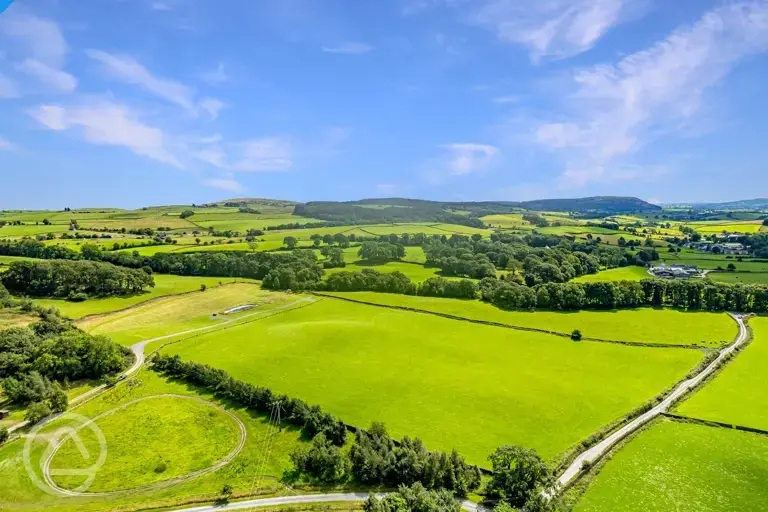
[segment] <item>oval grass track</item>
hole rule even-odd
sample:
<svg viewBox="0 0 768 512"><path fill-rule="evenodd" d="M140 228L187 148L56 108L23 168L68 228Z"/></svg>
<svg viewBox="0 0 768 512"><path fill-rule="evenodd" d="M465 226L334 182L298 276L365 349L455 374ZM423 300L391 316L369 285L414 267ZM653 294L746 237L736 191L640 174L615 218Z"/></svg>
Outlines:
<svg viewBox="0 0 768 512"><path fill-rule="evenodd" d="M459 449L472 463L485 464L487 455L499 445L512 443L535 448L546 458L553 458L604 425L610 423L672 385L700 361L702 353L694 350L638 347L573 341L549 335L511 330L430 316L326 299L311 306L166 347L163 352L223 369L235 377L317 404L351 424L365 428L373 421L384 421L393 436L420 436L431 449Z"/></svg>

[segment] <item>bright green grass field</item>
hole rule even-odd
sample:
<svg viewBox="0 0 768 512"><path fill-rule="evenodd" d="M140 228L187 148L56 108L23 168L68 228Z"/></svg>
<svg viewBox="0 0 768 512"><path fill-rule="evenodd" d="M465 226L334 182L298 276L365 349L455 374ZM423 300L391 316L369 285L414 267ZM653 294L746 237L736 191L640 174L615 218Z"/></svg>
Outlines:
<svg viewBox="0 0 768 512"><path fill-rule="evenodd" d="M768 499L768 488L765 484L768 474L768 440L765 436L733 430L662 420L632 440L609 460L574 510L578 512L596 512L633 511L642 512L695 511L700 512L765 510Z"/></svg>
<svg viewBox="0 0 768 512"><path fill-rule="evenodd" d="M255 282L257 281L242 278L197 277L154 274L155 287L150 289L147 293L125 297L115 297L91 299L81 302L74 302L58 299L36 299L35 303L48 307L53 307L57 309L65 316L75 319L89 315L100 314L120 310L162 296L179 294L199 290L202 283L209 287L216 286L220 283L245 282Z"/></svg>
<svg viewBox="0 0 768 512"><path fill-rule="evenodd" d="M580 343L550 335L518 331L419 314L325 299L313 305L169 346L163 352L223 369L236 377L319 405L348 423L364 427L375 421L383 421L394 436L420 436L430 449L459 449L472 463L487 464L486 457L501 444L518 444L536 449L549 460L675 383L700 361L702 352L685 349L663 349L596 343Z"/></svg>
<svg viewBox="0 0 768 512"><path fill-rule="evenodd" d="M129 345L146 340L203 327L220 325L224 321L268 310L297 299L296 295L263 291L258 285L247 283L234 283L209 289L202 292L164 297L150 303L142 304L127 310L86 318L75 325L92 334L105 334L118 343ZM243 313L234 315L222 315L223 311L246 304L258 306Z"/></svg>
<svg viewBox="0 0 768 512"><path fill-rule="evenodd" d="M205 501L212 502L219 498L222 487L227 483L233 487L235 495L262 495L286 494L289 490L278 480L293 466L288 455L303 443L299 431L286 427L273 438L272 449L265 455L264 446L269 418L243 409L224 406L242 420L246 428L246 441L242 452L229 464L220 469L190 481L160 489L103 497L63 497L48 494L39 489L28 476L23 461L24 439L0 446L0 509L4 511L106 512L153 509L164 510L186 504L191 507ZM156 468L158 453L170 460L166 473L158 478L165 478L172 471L183 472L174 464L197 467L203 463L193 460L196 453L211 460L217 458L219 452L229 452L232 448L230 432L231 419L210 421L206 418L210 408L187 410L186 405L153 398L143 408L123 411L128 417L123 419L119 413L104 418L98 422L106 431L109 444L107 464L96 476L101 485L117 485L121 475L135 483L143 468ZM207 394L197 395L194 389L184 384L167 380L150 371L142 370L131 385L126 382L78 408L73 412L92 418L136 399L164 394L198 396L218 404L223 404ZM41 481L40 460L48 441L44 436L33 442L30 461ZM42 432L52 432L65 425L60 420L45 426ZM226 446L221 449L209 442L214 439L223 440ZM136 433L121 432L121 426L139 429ZM181 417L192 423L188 427L179 423ZM215 432L200 432L214 426ZM141 444L146 442L152 449L144 449ZM151 429L152 425L171 431ZM145 418L150 425L141 425Z"/></svg>
<svg viewBox="0 0 768 512"><path fill-rule="evenodd" d="M94 423L104 435L107 449L107 457L104 465L97 473L89 492L107 492L134 488L165 481L213 466L235 450L240 440L240 429L234 419L212 406L193 399L173 397L157 397L134 403L123 408L114 410ZM85 482L85 476L57 475L56 471L62 469L87 469L94 462L82 458L78 445L70 438L61 447L52 460L51 469L54 481L63 488L74 490ZM99 439L89 427L79 431L79 436L89 453L99 453ZM137 457L139 451L147 454Z"/></svg>
<svg viewBox="0 0 768 512"><path fill-rule="evenodd" d="M434 267L427 267L420 265L406 262L394 261L383 264L370 264L364 261L357 261L353 263L348 263L344 268L337 268L325 269L326 275L347 271L348 272L360 272L365 269L370 269L382 273L391 273L397 271L401 272L414 282L422 282L434 277L441 277L441 269ZM446 276L442 276L448 279L455 280L460 278Z"/></svg>
<svg viewBox="0 0 768 512"><path fill-rule="evenodd" d="M651 277L644 267L634 266L627 266L618 268L610 269L594 274L587 274L576 278L572 281L581 283L594 282L617 281L637 281Z"/></svg>
<svg viewBox="0 0 768 512"><path fill-rule="evenodd" d="M752 318L749 322L753 330L754 338L750 345L723 369L714 379L679 406L677 412L684 415L768 430L768 373L768 317Z"/></svg>
<svg viewBox="0 0 768 512"><path fill-rule="evenodd" d="M644 343L697 344L701 346L718 347L731 342L739 332L736 324L726 313L687 312L671 309L640 308L632 310L565 312L543 310L534 312L520 311L505 311L482 301L409 296L368 292L327 293L327 294L378 304L409 307L439 313L444 313L474 320L483 320L511 325L560 332L568 335L575 329L581 329L583 336L600 339Z"/></svg>
<svg viewBox="0 0 768 512"><path fill-rule="evenodd" d="M707 275L708 279L716 282L744 284L768 284L768 272L714 272ZM740 264L736 263L737 267Z"/></svg>

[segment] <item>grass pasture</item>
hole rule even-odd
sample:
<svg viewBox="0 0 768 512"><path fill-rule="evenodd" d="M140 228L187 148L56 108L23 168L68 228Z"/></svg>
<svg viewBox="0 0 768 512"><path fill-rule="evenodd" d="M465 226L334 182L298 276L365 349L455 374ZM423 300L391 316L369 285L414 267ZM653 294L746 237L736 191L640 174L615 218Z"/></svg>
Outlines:
<svg viewBox="0 0 768 512"><path fill-rule="evenodd" d="M684 312L672 309L660 309L642 308L631 310L564 312L543 310L534 312L516 311L506 311L481 301L398 295L372 292L325 293L326 294L370 303L393 306L401 306L476 320L495 322L514 326L552 331L569 334L575 329L580 329L585 337L639 343L660 343L694 345L709 347L718 347L732 342L738 332L736 323L725 313L694 312Z"/></svg>
<svg viewBox="0 0 768 512"><path fill-rule="evenodd" d="M768 284L768 272L712 272L707 275L707 278L716 282L736 284ZM734 263L738 266L740 263Z"/></svg>
<svg viewBox="0 0 768 512"><path fill-rule="evenodd" d="M764 510L768 497L768 488L765 484L765 478L768 473L768 436L733 430L665 420L660 420L611 456L575 508L575 512L641 511L646 512L689 511L714 512Z"/></svg>
<svg viewBox="0 0 768 512"><path fill-rule="evenodd" d="M241 435L237 422L225 413L208 404L193 399L167 396L147 399L108 411L93 423L103 432L108 450L105 464L97 473L89 492L107 492L136 488L173 479L213 466L237 448ZM78 446L71 438L64 442L53 458L51 465L52 475L59 469L87 469L92 462L82 457ZM91 429L86 428L80 431L80 439L89 453L99 453L99 440ZM52 476L58 486L72 490L83 484L85 479L82 475ZM148 455L137 458L137 446Z"/></svg>
<svg viewBox="0 0 768 512"><path fill-rule="evenodd" d="M133 308L105 315L89 317L77 323L78 327L92 334L106 334L118 343L129 345L147 339L153 338L219 323L229 317L220 315L224 310L241 305L250 304L259 305L258 310L266 309L290 301L291 297L285 294L262 291L258 285L247 283L234 283L208 289L202 293L195 293L162 297L148 304L141 304ZM213 313L219 315L212 318Z"/></svg>
<svg viewBox="0 0 768 512"><path fill-rule="evenodd" d="M546 458L553 458L604 425L615 420L672 385L700 361L702 353L695 350L634 347L612 344L577 342L550 335L486 326L432 316L326 299L312 305L165 347L164 352L220 368L240 379L319 404L348 423L363 426L382 420L394 436L408 435L421 437L430 449L458 449L474 463L485 464L487 455L500 444L519 444L537 449Z"/></svg>
<svg viewBox="0 0 768 512"><path fill-rule="evenodd" d="M751 343L711 381L679 406L676 412L683 415L704 419L768 430L768 396L765 392L768 381L766 369L768 368L768 317L757 317L749 321L754 337Z"/></svg>
<svg viewBox="0 0 768 512"><path fill-rule="evenodd" d="M199 290L203 283L209 288L222 284L237 282L257 282L243 278L230 278L183 276L154 274L155 287L150 289L147 293L124 297L116 297L89 299L83 302L72 302L60 299L35 299L35 303L48 307L53 307L57 309L64 315L70 318L75 319L90 315L102 314L127 308L162 296L182 294Z"/></svg>
<svg viewBox="0 0 768 512"><path fill-rule="evenodd" d="M573 279L574 282L579 282L583 283L590 282L621 281L639 281L643 279L652 278L644 267L634 266L629 266L605 270L594 274L587 274Z"/></svg>
<svg viewBox="0 0 768 512"><path fill-rule="evenodd" d="M292 466L288 455L304 442L299 431L289 427L275 434L269 451L263 450L270 418L239 408L234 408L206 394L199 395L191 386L165 379L150 371L143 370L129 383L124 383L80 407L75 412L91 419L140 398L168 394L202 398L225 408L244 423L246 431L245 445L239 455L222 468L189 481L158 489L100 497L69 497L65 499L45 493L34 484L25 470L23 461L24 439L0 446L0 508L5 511L104 512L153 509L164 510L186 504L190 505L216 501L224 484L232 485L234 492L232 497L283 494L288 491L279 480ZM220 453L232 451L231 418L210 417L211 406L199 408L183 403L154 398L123 410L125 418L119 413L107 416L97 421L108 441L107 463L97 474L95 484L108 488L114 485L128 486L129 482L137 483L149 469L149 479L166 479L172 472L181 473L218 458ZM40 460L48 441L46 437L39 437L32 443L31 462L37 476L41 479ZM56 455L54 464L64 464L66 456L76 463L80 454L67 451ZM158 476L153 472L159 462L158 454L168 459L166 472ZM42 433L52 432L66 424L59 420L43 427ZM136 428L136 433L124 432L122 427ZM170 429L171 435L156 429L152 426ZM209 440L221 440L224 445L220 448ZM200 454L201 460L195 460L195 453ZM122 468L131 469L123 473Z"/></svg>

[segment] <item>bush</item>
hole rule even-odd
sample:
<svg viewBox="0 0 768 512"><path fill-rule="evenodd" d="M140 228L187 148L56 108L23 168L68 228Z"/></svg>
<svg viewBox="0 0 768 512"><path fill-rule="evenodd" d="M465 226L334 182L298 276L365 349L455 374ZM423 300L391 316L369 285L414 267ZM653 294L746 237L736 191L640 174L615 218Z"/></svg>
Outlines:
<svg viewBox="0 0 768 512"><path fill-rule="evenodd" d="M72 291L67 298L68 301L73 302L83 302L87 300L88 299L88 295L84 293L80 292L76 292Z"/></svg>
<svg viewBox="0 0 768 512"><path fill-rule="evenodd" d="M581 341L582 337L582 334L580 330L579 329L575 329L571 334L571 339L575 341Z"/></svg>
<svg viewBox="0 0 768 512"><path fill-rule="evenodd" d="M225 496L229 496L233 494L234 490L231 484L227 483L222 487L221 494L221 495Z"/></svg>
<svg viewBox="0 0 768 512"><path fill-rule="evenodd" d="M451 493L445 490L431 491L426 489L421 483L417 482L410 487L400 486L397 492L389 494L380 500L371 494L363 506L364 512L457 512L461 510L460 504L456 501Z"/></svg>
<svg viewBox="0 0 768 512"><path fill-rule="evenodd" d="M10 435L8 429L4 427L0 427L0 445L7 441Z"/></svg>
<svg viewBox="0 0 768 512"><path fill-rule="evenodd" d="M185 219L190 217L194 215L194 211L192 210L183 210L179 217L182 219Z"/></svg>
<svg viewBox="0 0 768 512"><path fill-rule="evenodd" d="M322 433L315 436L312 441L311 448L307 449L300 447L290 455L296 469L301 472L309 474L314 478L322 482L331 483L339 481L343 478L347 468L347 462L339 448L335 446Z"/></svg>
<svg viewBox="0 0 768 512"><path fill-rule="evenodd" d="M205 292L207 288L206 284L201 284L200 286L200 290L201 292Z"/></svg>
<svg viewBox="0 0 768 512"><path fill-rule="evenodd" d="M47 403L43 402L38 402L29 406L26 413L25 418L26 421L33 425L38 423L44 419L52 414L53 412Z"/></svg>
<svg viewBox="0 0 768 512"><path fill-rule="evenodd" d="M160 473L164 473L167 469L167 464L162 461L155 467L154 472L160 474Z"/></svg>

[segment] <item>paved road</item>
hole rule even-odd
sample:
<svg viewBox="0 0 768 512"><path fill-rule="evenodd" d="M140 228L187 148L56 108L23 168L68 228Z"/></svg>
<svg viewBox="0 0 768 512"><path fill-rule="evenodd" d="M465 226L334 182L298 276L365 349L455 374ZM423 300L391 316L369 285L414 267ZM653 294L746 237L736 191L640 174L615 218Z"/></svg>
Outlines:
<svg viewBox="0 0 768 512"><path fill-rule="evenodd" d="M166 335L142 341L131 346L130 348L134 355L135 360L133 365L120 376L125 379L137 372L145 362L144 350L147 345L154 342L220 327L252 317L268 313L278 312L304 302L314 303L315 299L311 297L306 297L268 310L262 310L235 318L223 320L224 321L212 325ZM97 396L108 387L102 384L75 398L69 402L70 406L83 404ZM8 432L12 433L27 426L28 422L25 421L8 428ZM45 419L42 423L47 423L61 416L61 414L55 414Z"/></svg>
<svg viewBox="0 0 768 512"><path fill-rule="evenodd" d="M746 341L747 337L747 330L741 315L732 315L739 326L739 333L735 342L723 349L715 360L697 375L683 382L666 398L656 406L619 429L599 443L578 456L559 478L558 482L561 488L569 484L579 474L584 462L595 462L606 453L617 443L649 421L669 409L672 403L711 374L721 361Z"/></svg>
<svg viewBox="0 0 768 512"><path fill-rule="evenodd" d="M189 508L178 509L174 512L214 512L240 510L271 506L277 506L316 503L341 502L361 502L368 499L368 493L340 493L338 494L324 494L291 496L271 498L255 499L230 503L222 505L214 505L200 506ZM461 504L463 510L470 512L484 512L488 510L470 501L465 500ZM383 494L376 494L380 499Z"/></svg>

